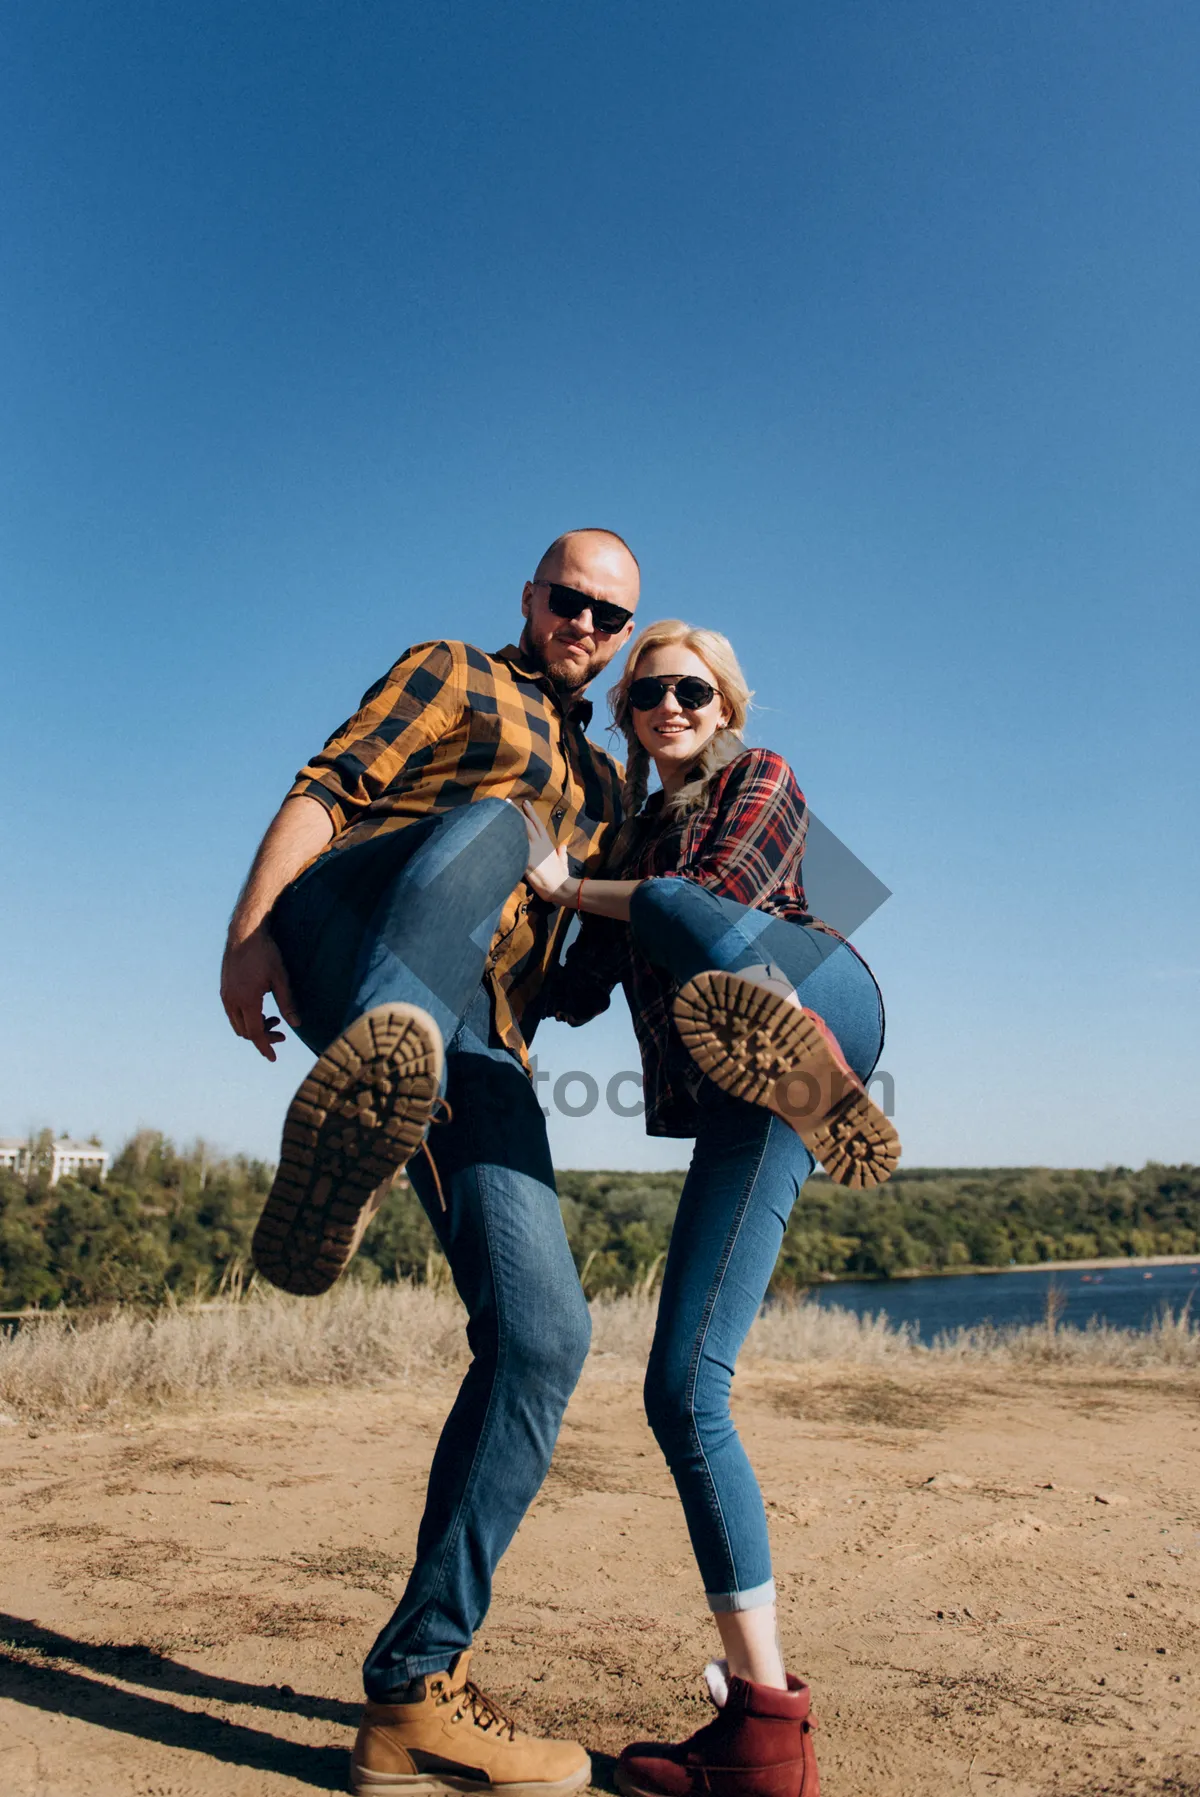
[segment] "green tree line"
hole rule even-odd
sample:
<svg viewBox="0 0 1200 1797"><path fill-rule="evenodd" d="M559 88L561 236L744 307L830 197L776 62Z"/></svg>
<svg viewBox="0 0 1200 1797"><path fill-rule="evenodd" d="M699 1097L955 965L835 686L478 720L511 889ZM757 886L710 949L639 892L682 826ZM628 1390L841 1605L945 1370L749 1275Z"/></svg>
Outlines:
<svg viewBox="0 0 1200 1797"><path fill-rule="evenodd" d="M775 1293L793 1292L824 1277L880 1277L1062 1259L1200 1252L1200 1167L1149 1164L1141 1169L900 1169L884 1188L856 1194L818 1175L808 1182L795 1205L771 1286ZM246 1156L216 1156L202 1143L182 1151L157 1132L141 1131L122 1147L105 1178L66 1178L49 1185L49 1134L39 1141L28 1178L0 1169L0 1308L147 1304L209 1295L243 1284L249 1270L249 1240L272 1179L272 1166ZM682 1173L588 1172L559 1172L560 1201L571 1247L589 1295L652 1288L662 1265L683 1183ZM352 1277L373 1281L443 1279L445 1271L430 1224L406 1181L391 1191L352 1266Z"/></svg>

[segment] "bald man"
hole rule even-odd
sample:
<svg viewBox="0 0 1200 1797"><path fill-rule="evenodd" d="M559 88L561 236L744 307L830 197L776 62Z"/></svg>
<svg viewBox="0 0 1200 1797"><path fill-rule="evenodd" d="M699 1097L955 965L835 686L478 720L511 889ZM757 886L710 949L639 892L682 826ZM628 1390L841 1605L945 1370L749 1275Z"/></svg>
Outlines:
<svg viewBox="0 0 1200 1797"><path fill-rule="evenodd" d="M292 1293L325 1291L349 1262L396 1169L406 1163L466 1305L472 1358L434 1456L412 1575L397 1610L372 1647L364 1668L367 1706L351 1760L355 1791L414 1783L458 1793L516 1784L530 1791L571 1792L590 1779L589 1757L577 1743L532 1740L517 1731L467 1677L471 1641L488 1608L494 1570L545 1475L566 1404L586 1357L591 1323L564 1233L542 1111L530 1077L527 1050L540 988L570 920L523 885L528 839L518 803L528 798L578 875L597 870L620 811L620 767L584 735L593 710L582 691L629 641L640 586L637 560L615 532L587 528L557 538L523 587L521 640L490 654L459 641L427 641L408 649L299 775L263 839L231 921L222 969L221 996L234 1030L274 1061L280 1018L262 1014L265 994L319 1059L289 1105L277 1175L254 1237L253 1256L263 1276Z"/></svg>

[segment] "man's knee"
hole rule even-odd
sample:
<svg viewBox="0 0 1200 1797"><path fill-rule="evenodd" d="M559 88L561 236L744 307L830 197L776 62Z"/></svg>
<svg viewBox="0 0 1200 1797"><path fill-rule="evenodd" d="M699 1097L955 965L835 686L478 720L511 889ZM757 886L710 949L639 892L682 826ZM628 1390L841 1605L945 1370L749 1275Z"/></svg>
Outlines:
<svg viewBox="0 0 1200 1797"><path fill-rule="evenodd" d="M527 1390L562 1391L566 1396L574 1389L589 1351L591 1339L591 1318L588 1304L568 1263L569 1276L545 1284L534 1275L512 1285L502 1296L494 1288L470 1302L467 1335L473 1357L482 1364L504 1372Z"/></svg>
<svg viewBox="0 0 1200 1797"><path fill-rule="evenodd" d="M568 1288L555 1294L551 1303L521 1303L505 1327L501 1348L511 1370L518 1372L523 1382L569 1396L581 1374L591 1343L591 1316L582 1291L573 1296Z"/></svg>

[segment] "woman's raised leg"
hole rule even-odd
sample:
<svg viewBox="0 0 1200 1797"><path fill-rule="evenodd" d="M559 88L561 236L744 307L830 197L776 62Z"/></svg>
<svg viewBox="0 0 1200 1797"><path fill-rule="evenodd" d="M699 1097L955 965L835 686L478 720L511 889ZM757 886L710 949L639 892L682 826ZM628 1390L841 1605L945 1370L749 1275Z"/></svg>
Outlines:
<svg viewBox="0 0 1200 1797"><path fill-rule="evenodd" d="M888 1177L899 1159L900 1144L893 1125L864 1088L883 1044L883 1006L871 972L849 946L826 932L774 917L720 897L681 877L646 880L633 894L630 925L643 952L680 982L673 1013L682 1039L699 1067L728 1093L769 1108L796 1130L833 1179L854 1186L873 1186Z"/></svg>

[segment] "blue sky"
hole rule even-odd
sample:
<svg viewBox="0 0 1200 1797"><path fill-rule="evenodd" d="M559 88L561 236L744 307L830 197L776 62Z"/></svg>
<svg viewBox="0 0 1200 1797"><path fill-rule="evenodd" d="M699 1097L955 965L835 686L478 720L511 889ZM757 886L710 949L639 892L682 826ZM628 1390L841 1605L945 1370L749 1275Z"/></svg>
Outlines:
<svg viewBox="0 0 1200 1797"><path fill-rule="evenodd" d="M680 616L730 632L758 697L750 735L790 758L816 812L894 891L857 938L885 988L897 1121L912 1165L1198 1159L1197 573L1200 262L1199 18L1184 4L750 4L237 4L63 0L8 9L3 29L0 366L5 394L1 715L5 767L0 1132L47 1124L116 1141L140 1123L268 1156L307 1054L294 1043L271 1068L229 1032L215 994L223 926L256 841L296 769L407 643L445 634L495 647L517 635L520 587L549 538L581 522L619 528L643 560L643 617ZM603 1111L550 1125L559 1165L684 1165L689 1144L655 1142ZM547 1027L536 1046L551 1072L637 1065L621 1002L585 1033Z"/></svg>

